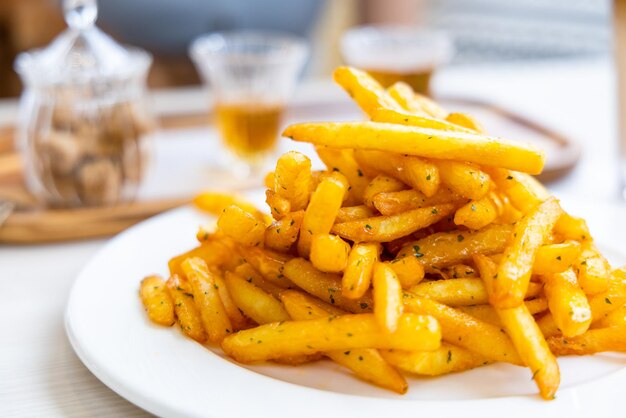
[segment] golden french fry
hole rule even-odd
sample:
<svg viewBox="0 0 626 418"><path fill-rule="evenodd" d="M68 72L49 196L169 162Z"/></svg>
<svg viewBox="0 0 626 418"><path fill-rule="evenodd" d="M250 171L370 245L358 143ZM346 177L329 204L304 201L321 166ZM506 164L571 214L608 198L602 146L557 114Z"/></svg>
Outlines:
<svg viewBox="0 0 626 418"><path fill-rule="evenodd" d="M429 315L435 318L441 326L443 340L469 350L482 356L491 361L512 363L518 365L523 364L516 350L508 336L498 327L479 320L461 311L427 298L420 297L404 291L404 303L405 311Z"/></svg>
<svg viewBox="0 0 626 418"><path fill-rule="evenodd" d="M380 251L380 245L373 243L355 243L349 254L345 271L342 278L342 295L351 299L357 299L362 298L365 293L369 290L372 278L374 265L378 259Z"/></svg>
<svg viewBox="0 0 626 418"><path fill-rule="evenodd" d="M274 285L285 289L293 287L293 284L284 276L283 271L284 264L293 257L289 255L257 247L251 247L242 249L242 251L245 261L250 263L265 279Z"/></svg>
<svg viewBox="0 0 626 418"><path fill-rule="evenodd" d="M343 350L371 348L389 349L436 350L441 344L441 329L435 319L427 315L405 314L400 317L397 331L393 333L386 333L379 328L373 314L351 314L342 316L298 321L281 322L263 325L252 329L240 331L224 339L221 345L226 354L243 363L262 361L288 356Z"/></svg>
<svg viewBox="0 0 626 418"><path fill-rule="evenodd" d="M296 258L291 260L284 265L284 273L287 278L304 291L319 298L323 301L346 310L355 313L368 312L372 311L373 303L371 294L368 290L360 299L351 299L344 296L342 292L341 277L335 274L319 272L309 261L301 258Z"/></svg>
<svg viewBox="0 0 626 418"><path fill-rule="evenodd" d="M551 313L547 312L536 321L536 322L542 333L545 338L561 334L561 330L558 327Z"/></svg>
<svg viewBox="0 0 626 418"><path fill-rule="evenodd" d="M328 234L331 229L348 188L348 184L345 176L337 172L333 172L330 176L323 178L311 196L310 202L305 212L297 245L298 247L298 253L302 256L308 256L310 252L311 238L316 234Z"/></svg>
<svg viewBox="0 0 626 418"><path fill-rule="evenodd" d="M548 344L553 353L560 356L565 355L587 355L596 353L609 351L626 352L626 327L622 326L617 326L613 327L588 330L584 334L573 337L569 337L553 336L548 339Z"/></svg>
<svg viewBox="0 0 626 418"><path fill-rule="evenodd" d="M184 274L181 267L182 262L188 258L195 258L195 257L203 259L208 265L219 266L226 264L233 259L238 259L240 258L235 249L224 240L217 240L209 239L200 246L174 257L168 261L168 267L171 275L176 274L180 276Z"/></svg>
<svg viewBox="0 0 626 418"><path fill-rule="evenodd" d="M309 294L296 290L285 290L281 292L279 297L290 316L295 320L300 320L313 319L331 316L339 316L348 314L348 312L328 303L322 301L318 298Z"/></svg>
<svg viewBox="0 0 626 418"><path fill-rule="evenodd" d="M474 165L470 164L451 161L440 160L435 162L440 174L442 184L449 188L458 195L469 199L478 200L487 195L489 191L490 178L489 175Z"/></svg>
<svg viewBox="0 0 626 418"><path fill-rule="evenodd" d="M267 280L250 264L246 262L241 264L235 268L234 273L243 278L248 282L253 284L268 293L277 298L281 292L285 290L284 288L277 286L271 282Z"/></svg>
<svg viewBox="0 0 626 418"><path fill-rule="evenodd" d="M440 181L438 169L434 164L421 158L380 151L370 150L355 150L354 156L359 165L367 167L371 170L377 171L396 178L427 196L432 196L437 192Z"/></svg>
<svg viewBox="0 0 626 418"><path fill-rule="evenodd" d="M349 244L336 235L328 234L319 234L313 236L311 245L310 260L317 269L323 272L339 273L345 269L348 262L348 258L351 248Z"/></svg>
<svg viewBox="0 0 626 418"><path fill-rule="evenodd" d="M371 200L375 208L383 215L395 215L409 210L447 203L458 203L464 200L446 188L440 188L433 197L427 197L422 193L416 190L404 190L392 192L381 192L372 196ZM337 223L341 223L338 219Z"/></svg>
<svg viewBox="0 0 626 418"><path fill-rule="evenodd" d="M436 233L419 240L411 242L404 246L395 259L407 256L417 257L428 273L435 273L442 267L471 261L473 254L479 254L492 255L503 251L512 234L512 227L508 225L490 225L481 230L472 232L458 230L447 232Z"/></svg>
<svg viewBox="0 0 626 418"><path fill-rule="evenodd" d="M143 279L140 286L140 295L142 302L150 320L158 325L170 326L175 323L174 312L174 305L172 299L165 286L164 280L160 277L156 275L152 275Z"/></svg>
<svg viewBox="0 0 626 418"><path fill-rule="evenodd" d="M503 309L496 307L495 309L499 316L503 326L513 343L524 363L532 371L532 378L536 383L540 391L541 396L545 399L553 399L560 383L560 373L558 364L547 343L540 329L524 303L515 307ZM494 290L493 286L496 282L492 280L498 270L496 264L487 257L482 255L474 255L474 261L478 268L483 279L487 293L491 296Z"/></svg>
<svg viewBox="0 0 626 418"><path fill-rule="evenodd" d="M335 223L341 223L361 219L370 217L374 216L375 212L367 206L363 205L358 206L344 207L340 208L335 219Z"/></svg>
<svg viewBox="0 0 626 418"><path fill-rule="evenodd" d="M460 306L467 306L481 304L485 304L489 302L488 295L482 280L478 278L455 278L457 279L439 280L420 283L409 290L416 295L424 296L453 307ZM532 298L537 296L541 291L542 285L538 283L529 283L525 298Z"/></svg>
<svg viewBox="0 0 626 418"><path fill-rule="evenodd" d="M490 198L487 196L475 201L471 201L457 210L454 217L454 223L457 225L462 225L472 230L477 230L483 228L495 221L498 216L497 209Z"/></svg>
<svg viewBox="0 0 626 418"><path fill-rule="evenodd" d="M464 264L457 264L443 269L441 272L447 274L449 280L451 277L452 279L463 278L474 278L478 277L476 270L472 267Z"/></svg>
<svg viewBox="0 0 626 418"><path fill-rule="evenodd" d="M235 205L231 205L224 210L217 220L219 230L238 243L250 246L260 245L263 241L266 226L264 220L251 213L244 210L240 207Z"/></svg>
<svg viewBox="0 0 626 418"><path fill-rule="evenodd" d="M376 262L374 266L372 283L373 285L374 315L381 328L391 333L396 331L399 319L403 312L402 292L402 288L398 279L393 269L384 263Z"/></svg>
<svg viewBox="0 0 626 418"><path fill-rule="evenodd" d="M465 132L471 132L470 130L441 119L438 119L425 112L414 112L407 109L399 110L395 109L379 108L371 116L371 120L377 122L385 122L399 125L412 126L446 131ZM392 94L393 99L398 97Z"/></svg>
<svg viewBox="0 0 626 418"><path fill-rule="evenodd" d="M406 380L392 367L383 359L378 350L366 348L364 349L356 349L344 351L332 351L324 353L330 358L337 363L352 370L356 376L362 379L401 394L405 393L408 387ZM295 320L302 320L322 318L328 317L332 312L317 305L317 301L298 292L290 291L286 291L281 294L281 299L290 316Z"/></svg>
<svg viewBox="0 0 626 418"><path fill-rule="evenodd" d="M582 247L582 251L579 259L575 266L578 278L578 283L585 293L591 295L601 293L607 290L609 285L610 266L608 262L600 253L591 242L585 242Z"/></svg>
<svg viewBox="0 0 626 418"><path fill-rule="evenodd" d="M365 72L352 67L343 66L337 68L333 73L333 78L335 82L341 86L367 115L373 115L378 108L401 109L399 105L395 101L378 82Z"/></svg>
<svg viewBox="0 0 626 418"><path fill-rule="evenodd" d="M281 303L270 294L257 287L243 278L231 272L227 272L225 278L226 285L233 301L240 310L247 316L259 324L263 324L275 322L286 321L290 318Z"/></svg>
<svg viewBox="0 0 626 418"><path fill-rule="evenodd" d="M191 258L184 261L181 266L187 279L191 285L193 298L199 310L201 320L210 341L215 342L220 342L224 337L232 332L233 328L222 301L220 297L218 286L215 278L215 274L209 270L206 264L202 259L196 258Z"/></svg>
<svg viewBox="0 0 626 418"><path fill-rule="evenodd" d="M445 120L456 125L466 128L479 133L485 133L483 126L473 117L467 114L461 113L451 113L446 116Z"/></svg>
<svg viewBox="0 0 626 418"><path fill-rule="evenodd" d="M488 280L493 280L493 292L491 296L491 303L500 308L508 308L520 305L523 301L529 282L536 253L539 247L544 243L562 212L556 199L550 198L532 210L521 220L515 225L512 239L509 245L505 248L503 257L498 267L497 274Z"/></svg>
<svg viewBox="0 0 626 418"><path fill-rule="evenodd" d="M207 335L202 322L199 310L194 301L194 297L191 286L187 281L182 279L177 275L173 275L166 281L166 286L174 303L174 309L181 329L184 334L197 341L203 344L207 339Z"/></svg>
<svg viewBox="0 0 626 418"><path fill-rule="evenodd" d="M618 326L626 326L626 306L623 306L607 314L602 318L593 324L593 328L604 328Z"/></svg>
<svg viewBox="0 0 626 418"><path fill-rule="evenodd" d="M318 155L327 167L329 171L337 171L344 175L348 181L350 188L349 194L351 198L352 204L361 204L363 200L363 194L371 179L365 175L357 163L354 156L354 151L350 149L340 149L325 147L317 147L316 150Z"/></svg>
<svg viewBox="0 0 626 418"><path fill-rule="evenodd" d="M284 154L278 159L274 173L274 187L273 191L278 195L290 202L290 211L296 211L305 209L309 200L309 196L312 188L311 183L311 163L309 158L299 152L291 151Z"/></svg>
<svg viewBox="0 0 626 418"><path fill-rule="evenodd" d="M488 166L501 167L533 174L541 173L544 163L544 154L530 145L473 133L442 131L417 127L375 122L337 122L335 123L302 123L290 125L282 134L298 142L306 142L338 148L371 149L425 157L468 162Z"/></svg>
<svg viewBox="0 0 626 418"><path fill-rule="evenodd" d="M360 242L368 241L381 242L388 242L408 235L416 231L431 225L443 219L454 211L456 205L450 204L442 204L429 207L416 209L395 215L379 216L352 221L333 225L331 232L351 241Z"/></svg>
<svg viewBox="0 0 626 418"><path fill-rule="evenodd" d="M234 331L246 328L248 324L248 322L234 302L226 285L225 281L220 275L213 275L213 278L217 287L218 292L220 299L222 302L226 313L231 322Z"/></svg>
<svg viewBox="0 0 626 418"><path fill-rule="evenodd" d="M270 209L272 215L274 219L280 219L291 211L291 204L289 200L270 189L266 190L266 202Z"/></svg>
<svg viewBox="0 0 626 418"><path fill-rule="evenodd" d="M575 273L571 268L563 272L543 276L544 286L544 290L548 303L550 311L558 327L562 332L565 337L571 337L582 334L587 331L592 321L591 310L586 295L580 287Z"/></svg>
<svg viewBox="0 0 626 418"><path fill-rule="evenodd" d="M588 299L592 315L592 321L595 322L602 320L612 312L626 304L626 276L622 269L616 269L611 274L608 283L608 289L604 292L589 296Z"/></svg>
<svg viewBox="0 0 626 418"><path fill-rule="evenodd" d="M584 219L575 217L566 213L564 213L557 222L554 229L564 240L577 240L582 242L587 241L592 239L589 229Z"/></svg>
<svg viewBox="0 0 626 418"><path fill-rule="evenodd" d="M414 257L408 257L398 258L388 262L389 266L392 268L401 284L402 288L408 288L416 285L424 279L425 271L423 265Z"/></svg>
<svg viewBox="0 0 626 418"><path fill-rule="evenodd" d="M460 306L456 308L480 320L494 325L500 327L503 325L495 309L491 305L481 304L482 305ZM548 304L546 299L542 298L536 298L524 302L529 312L533 315L544 312L548 309ZM543 329L541 328L543 333Z"/></svg>
<svg viewBox="0 0 626 418"><path fill-rule="evenodd" d="M278 251L287 252L297 240L305 211L301 211L293 212L286 214L276 221L265 230L264 237L264 243L266 247Z"/></svg>
<svg viewBox="0 0 626 418"><path fill-rule="evenodd" d="M575 263L579 256L581 251L581 247L579 243L575 241L567 241L562 243L544 245L538 248L532 270L532 273L538 275L545 275L559 273L565 271Z"/></svg>
<svg viewBox="0 0 626 418"><path fill-rule="evenodd" d="M381 354L384 359L392 365L403 371L420 375L435 376L468 370L491 363L481 356L463 348L444 342L437 350L431 351L416 351L382 350Z"/></svg>
<svg viewBox="0 0 626 418"><path fill-rule="evenodd" d="M515 208L525 214L550 197L549 192L534 178L526 174L501 168L485 168L485 169L499 189L506 195Z"/></svg>
<svg viewBox="0 0 626 418"><path fill-rule="evenodd" d="M366 206L370 208L374 208L373 198L380 193L398 191L406 189L406 185L396 178L383 175L377 175L367 186L364 192L363 199Z"/></svg>
<svg viewBox="0 0 626 418"><path fill-rule="evenodd" d="M433 101L422 95L417 93L405 82L397 82L388 88L389 94L405 109L414 114L421 115L426 115L431 117L435 120L442 120L446 118L447 112L440 106Z"/></svg>
<svg viewBox="0 0 626 418"><path fill-rule="evenodd" d="M254 205L243 200L231 194L227 194L215 192L203 192L194 197L193 204L199 209L213 215L220 216L223 210L232 205L238 206L244 210L254 214L261 215L261 214Z"/></svg>

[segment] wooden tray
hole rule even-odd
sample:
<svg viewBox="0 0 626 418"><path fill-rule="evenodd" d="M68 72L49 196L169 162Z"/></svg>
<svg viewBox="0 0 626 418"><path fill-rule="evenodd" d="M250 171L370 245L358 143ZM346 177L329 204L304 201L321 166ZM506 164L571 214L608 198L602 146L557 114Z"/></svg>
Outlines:
<svg viewBox="0 0 626 418"><path fill-rule="evenodd" d="M9 200L16 203L16 210L0 228L0 243L38 243L111 236L146 218L189 202L191 197L138 202L113 208L98 208L63 210L40 208L24 187L20 158L13 146L14 126L0 127L0 200ZM574 168L580 156L580 148L577 143L532 120L498 106L476 100L448 98L439 98L444 106L453 111L465 111L476 116L485 125L489 132L522 139L529 139L548 149L546 166L539 178L545 182L560 178ZM352 119L360 117L353 105L347 102L301 104L290 109L289 120L307 120ZM211 116L204 112L164 116L160 117L160 128L169 131L207 126ZM519 133L514 136L511 131Z"/></svg>

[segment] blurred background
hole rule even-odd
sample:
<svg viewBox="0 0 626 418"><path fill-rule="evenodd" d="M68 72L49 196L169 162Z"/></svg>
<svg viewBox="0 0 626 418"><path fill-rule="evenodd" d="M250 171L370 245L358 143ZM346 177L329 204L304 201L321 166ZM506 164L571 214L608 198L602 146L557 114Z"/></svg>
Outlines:
<svg viewBox="0 0 626 418"><path fill-rule="evenodd" d="M452 66L536 62L608 55L610 50L611 28L611 2L604 0L475 0L266 0L262 2L250 0L107 0L100 1L98 25L121 42L142 47L154 54L155 62L149 76L149 86L157 88L199 84L198 75L187 53L190 42L200 34L219 30L242 29L275 29L307 37L312 44L312 53L304 77L324 77L341 62L338 41L344 29L358 24L387 23L422 26L444 30L454 36L456 52ZM0 97L14 97L20 94L21 84L13 68L13 61L19 52L46 45L65 28L60 0L0 0Z"/></svg>

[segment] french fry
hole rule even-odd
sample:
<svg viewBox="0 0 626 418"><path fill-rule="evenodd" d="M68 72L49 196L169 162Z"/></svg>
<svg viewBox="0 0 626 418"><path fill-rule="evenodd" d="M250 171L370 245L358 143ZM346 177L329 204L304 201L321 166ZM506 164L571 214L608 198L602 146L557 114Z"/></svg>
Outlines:
<svg viewBox="0 0 626 418"><path fill-rule="evenodd" d="M341 223L361 219L370 217L374 216L375 212L367 206L363 205L357 205L359 206L344 207L340 208L335 219L335 223Z"/></svg>
<svg viewBox="0 0 626 418"><path fill-rule="evenodd" d="M281 219L274 222L265 230L264 237L264 243L265 247L278 251L287 252L297 240L304 214L303 210L295 212L291 212L284 215Z"/></svg>
<svg viewBox="0 0 626 418"><path fill-rule="evenodd" d="M218 292L220 299L222 302L226 313L235 331L246 328L248 322L234 302L223 278L218 275L213 275L213 278L217 287Z"/></svg>
<svg viewBox="0 0 626 418"><path fill-rule="evenodd" d="M281 292L286 289L277 286L271 282L267 280L257 271L252 266L252 265L246 262L241 264L235 268L234 273L243 278L248 282L253 284L268 293L277 298Z"/></svg>
<svg viewBox="0 0 626 418"><path fill-rule="evenodd" d="M402 287L406 289L416 285L424 279L425 271L421 263L414 257L405 257L395 259L389 262L388 263L395 273Z"/></svg>
<svg viewBox="0 0 626 418"><path fill-rule="evenodd" d="M428 273L435 273L442 267L471 261L473 253L490 255L502 252L510 239L512 232L512 227L508 225L491 225L481 230L472 232L458 230L447 232L436 233L419 240L410 242L397 254L396 259L408 256L417 257Z"/></svg>
<svg viewBox="0 0 626 418"><path fill-rule="evenodd" d="M395 215L381 216L372 217L344 223L336 224L332 227L331 232L346 239L357 242L367 241L382 242L388 242L403 237L433 224L444 218L453 212L456 207L452 204L442 204L429 207L416 209Z"/></svg>
<svg viewBox="0 0 626 418"><path fill-rule="evenodd" d="M578 240L582 242L587 241L592 239L589 229L584 219L575 217L566 213L564 213L559 219L555 227L555 232L559 234L564 240Z"/></svg>
<svg viewBox="0 0 626 418"><path fill-rule="evenodd" d="M301 258L295 258L286 263L284 267L284 272L285 276L300 288L306 292L317 297L323 301L346 310L355 313L368 312L372 311L373 303L371 294L368 290L360 299L351 299L344 296L342 292L341 277L335 274L319 272L309 261Z"/></svg>
<svg viewBox="0 0 626 418"><path fill-rule="evenodd" d="M254 214L261 215L257 208L253 204L246 202L246 201L231 194L227 194L215 192L204 192L197 195L193 200L194 206L203 211L213 215L218 216L223 212L223 210L232 205L236 205L244 210Z"/></svg>
<svg viewBox="0 0 626 418"><path fill-rule="evenodd" d="M446 188L440 188L436 194L431 197L427 197L422 193L416 190L404 190L392 192L381 192L372 196L371 200L375 208L383 215L395 215L409 210L431 206L439 204L452 203L456 204L462 201L463 199Z"/></svg>
<svg viewBox="0 0 626 418"><path fill-rule="evenodd" d="M225 282L229 293L233 301L240 310L247 316L253 320L258 324L263 324L291 320L281 303L270 294L257 287L236 274L227 271L225 278Z"/></svg>
<svg viewBox="0 0 626 418"><path fill-rule="evenodd" d="M479 133L485 133L483 126L473 117L467 114L461 113L449 113L445 118L445 120L456 125L466 128Z"/></svg>
<svg viewBox="0 0 626 418"><path fill-rule="evenodd" d="M458 195L469 199L478 200L487 195L489 188L490 179L489 175L474 165L452 161L439 160L435 162L440 174L442 184L446 186L451 190Z"/></svg>
<svg viewBox="0 0 626 418"><path fill-rule="evenodd" d="M400 125L420 127L445 131L464 132L472 132L469 130L441 119L438 119L423 111L416 112L405 109L401 111L394 109L379 108L371 116L371 120L377 122L386 122ZM398 96L393 94L391 95L395 100Z"/></svg>
<svg viewBox="0 0 626 418"><path fill-rule="evenodd" d="M266 190L266 202L270 209L272 217L278 220L287 214L291 212L291 204L289 200L270 189Z"/></svg>
<svg viewBox="0 0 626 418"><path fill-rule="evenodd" d="M328 234L313 235L311 247L310 260L317 269L323 272L337 273L343 271L347 264L349 255L351 248L349 244L336 235Z"/></svg>
<svg viewBox="0 0 626 418"><path fill-rule="evenodd" d="M518 365L523 364L516 350L508 336L498 327L479 320L461 311L427 298L420 297L404 291L404 303L405 311L433 316L441 326L443 340L469 350L482 356L491 361L512 363Z"/></svg>
<svg viewBox="0 0 626 418"><path fill-rule="evenodd" d="M375 317L381 328L391 333L395 332L397 328L399 319L403 312L402 292L402 288L398 279L393 269L384 263L376 262L374 266L373 277L372 281L373 287L374 313Z"/></svg>
<svg viewBox="0 0 626 418"><path fill-rule="evenodd" d="M180 264L188 258L201 258L208 264L206 265L222 266L235 259L239 259L240 258L236 250L224 240L217 240L211 239L206 241L200 246L174 257L168 261L168 266L170 275L175 275L183 276L184 274Z"/></svg>
<svg viewBox="0 0 626 418"><path fill-rule="evenodd" d="M622 326L594 329L590 330L581 335L570 337L555 336L548 339L548 344L553 353L558 356L569 355L587 355L596 353L609 351L626 352L626 327Z"/></svg>
<svg viewBox="0 0 626 418"><path fill-rule="evenodd" d="M220 297L218 286L215 278L215 274L210 271L204 261L198 258L192 258L185 260L182 264L182 268L188 281L191 285L194 301L198 308L203 325L210 341L215 342L220 342L224 337L232 332L233 328L222 301Z"/></svg>
<svg viewBox="0 0 626 418"><path fill-rule="evenodd" d="M610 266L608 262L595 247L592 243L588 242L583 245L581 254L579 259L575 266L578 278L578 283L585 293L591 295L601 293L607 290L609 284Z"/></svg>
<svg viewBox="0 0 626 418"><path fill-rule="evenodd" d="M501 168L485 168L491 178L497 186L499 190L503 191L515 208L525 214L550 197L549 192L534 178L526 174Z"/></svg>
<svg viewBox="0 0 626 418"><path fill-rule="evenodd" d="M350 299L357 299L362 298L365 293L369 290L372 278L374 265L377 262L380 251L380 246L374 243L355 243L349 254L346 267L342 279L342 295Z"/></svg>
<svg viewBox="0 0 626 418"><path fill-rule="evenodd" d="M342 66L336 69L333 73L333 78L335 82L341 86L367 115L373 115L378 108L401 109L397 103L385 90L381 85L368 74L355 68Z"/></svg>
<svg viewBox="0 0 626 418"><path fill-rule="evenodd" d="M293 257L285 254L257 247L249 247L241 250L246 262L250 263L256 271L260 272L264 279L270 282L274 285L285 289L293 287L293 284L284 276L283 271L284 264Z"/></svg>
<svg viewBox="0 0 626 418"><path fill-rule="evenodd" d="M349 149L340 149L325 147L317 147L316 151L319 157L330 171L337 171L344 175L348 181L350 187L349 196L350 194L352 204L361 204L363 200L363 194L371 179L365 175L357 163L354 156L354 151Z"/></svg>
<svg viewBox="0 0 626 418"><path fill-rule="evenodd" d="M611 274L608 283L608 289L604 292L589 296L588 299L592 315L592 320L594 323L603 319L611 313L626 304L626 278L622 269L616 269Z"/></svg>
<svg viewBox="0 0 626 418"><path fill-rule="evenodd" d="M331 316L339 316L348 314L348 312L325 302L316 297L298 290L283 290L279 297L290 316L295 320L300 320L313 319Z"/></svg>
<svg viewBox="0 0 626 418"><path fill-rule="evenodd" d="M473 267L463 264L457 264L446 268L441 271L447 273L448 279L467 278L474 278L478 277L476 271Z"/></svg>
<svg viewBox="0 0 626 418"><path fill-rule="evenodd" d="M552 244L544 245L538 248L532 270L532 273L538 275L546 275L560 273L566 270L574 264L580 255L581 247L579 243L575 241L567 241L559 244Z"/></svg>
<svg viewBox="0 0 626 418"><path fill-rule="evenodd" d="M373 314L358 314L299 321L291 321L268 324L251 329L241 331L226 338L221 344L225 353L239 362L244 363L263 361L288 356L334 351L370 348L391 349L436 350L441 344L441 330L436 320L429 316L412 314L405 314L400 318L397 331L393 333L386 333L379 328Z"/></svg>
<svg viewBox="0 0 626 418"><path fill-rule="evenodd" d="M204 343L207 339L207 335L202 322L199 310L195 304L191 286L187 281L182 279L177 275L173 275L166 281L166 286L174 303L174 309L181 329L184 334L200 343Z"/></svg>
<svg viewBox="0 0 626 418"><path fill-rule="evenodd" d="M290 202L290 211L296 211L305 209L309 200L309 196L312 188L311 183L311 163L309 158L299 152L291 151L284 154L278 159L274 173L274 192L285 199Z"/></svg>
<svg viewBox="0 0 626 418"><path fill-rule="evenodd" d="M364 349L356 349L345 351L332 351L324 353L330 358L337 363L352 370L358 378L362 379L401 394L405 393L408 387L406 380L392 367L383 359L378 350L366 348ZM281 295L281 299L290 316L295 320L302 320L322 318L326 318L332 313L312 303L311 298L298 292L290 291L286 291Z"/></svg>
<svg viewBox="0 0 626 418"><path fill-rule="evenodd" d="M219 230L238 243L250 246L256 246L262 243L264 239L264 235L266 226L263 220L251 213L244 210L240 207L235 205L231 205L224 210L217 220Z"/></svg>
<svg viewBox="0 0 626 418"><path fill-rule="evenodd" d="M140 286L140 295L142 302L150 320L157 324L165 326L171 326L175 323L174 312L174 305L172 299L165 286L165 283L162 278L156 275L152 275L143 279Z"/></svg>
<svg viewBox="0 0 626 418"><path fill-rule="evenodd" d="M396 178L427 196L432 196L437 192L440 181L438 169L434 164L421 158L380 151L366 150L355 150L354 155L355 159L360 165Z"/></svg>
<svg viewBox="0 0 626 418"><path fill-rule="evenodd" d="M443 131L417 127L375 122L347 122L325 123L295 123L286 128L283 135L296 141L341 148L367 149L393 152L424 157L468 162L488 166L501 167L537 175L542 170L544 163L544 154L531 146L494 137L471 133Z"/></svg>
<svg viewBox="0 0 626 418"><path fill-rule="evenodd" d="M346 177L336 171L329 176L323 179L312 194L308 207L306 208L297 245L298 247L298 253L302 256L308 256L310 252L311 238L316 234L326 234L330 232L338 211L342 204L344 196L348 188Z"/></svg>
<svg viewBox="0 0 626 418"><path fill-rule="evenodd" d="M553 399L560 383L560 373L558 364L547 343L540 329L524 303L515 307L503 309L495 307L503 326L513 343L524 363L532 372L532 378L538 386L541 396L545 399ZM479 270L488 294L492 296L494 290L493 286L496 282L492 280L498 271L496 265L488 257L481 255L474 255L474 261Z"/></svg>
<svg viewBox="0 0 626 418"><path fill-rule="evenodd" d="M542 333L545 338L553 336L560 335L562 331L559 329L553 316L550 312L547 312L536 321L536 322Z"/></svg>
<svg viewBox="0 0 626 418"><path fill-rule="evenodd" d="M481 199L469 202L457 210L454 217L454 223L457 225L461 225L473 230L478 230L490 224L496 220L498 216L497 209L489 197L483 197Z"/></svg>
<svg viewBox="0 0 626 418"><path fill-rule="evenodd" d="M374 208L373 198L377 195L384 192L393 192L407 189L406 185L396 178L385 175L377 175L367 186L364 192L363 199L366 206L370 208Z"/></svg>
<svg viewBox="0 0 626 418"><path fill-rule="evenodd" d="M602 318L593 324L593 328L604 328L618 326L626 326L626 306L623 306L607 314Z"/></svg>
<svg viewBox="0 0 626 418"><path fill-rule="evenodd" d="M416 295L424 296L453 307L485 304L489 302L488 295L482 280L478 278L455 278L457 279L439 280L420 283L409 290ZM541 291L542 285L538 283L530 283L525 298L532 298L537 296Z"/></svg>
<svg viewBox="0 0 626 418"><path fill-rule="evenodd" d="M503 325L495 309L491 305L481 304L482 305L460 306L456 308L480 320L494 325L500 327ZM548 309L548 304L546 298L536 298L524 302L529 313L533 315L544 312Z"/></svg>
<svg viewBox="0 0 626 418"><path fill-rule="evenodd" d="M444 342L438 350L430 351L416 351L382 350L381 354L384 359L392 365L401 370L410 373L429 376L436 376L468 370L491 363L481 356L463 348Z"/></svg>
<svg viewBox="0 0 626 418"><path fill-rule="evenodd" d="M425 96L415 93L409 85L403 82L397 82L388 88L389 94L396 99L397 102L405 109L415 114L421 115L422 114L430 116L436 120L441 120L446 118L447 112L440 106Z"/></svg>
<svg viewBox="0 0 626 418"><path fill-rule="evenodd" d="M582 334L587 331L592 321L591 310L586 296L579 285L575 273L571 268L563 272L543 276L545 294L548 302L550 311L558 327L562 332L565 337L573 337Z"/></svg>
<svg viewBox="0 0 626 418"><path fill-rule="evenodd" d="M562 212L557 200L551 197L531 211L515 225L511 243L505 248L503 258L498 267L497 274L488 280L493 280L493 291L491 295L491 303L495 306L501 308L511 308L521 304L528 286L536 253L539 247L544 243Z"/></svg>

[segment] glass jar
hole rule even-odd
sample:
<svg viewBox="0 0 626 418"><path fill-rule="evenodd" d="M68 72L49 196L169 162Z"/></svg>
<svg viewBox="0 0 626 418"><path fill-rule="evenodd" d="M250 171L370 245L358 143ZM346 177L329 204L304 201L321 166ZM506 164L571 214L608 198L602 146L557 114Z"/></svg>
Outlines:
<svg viewBox="0 0 626 418"><path fill-rule="evenodd" d="M146 97L146 78L151 62L151 56L143 50L123 48L94 25L97 14L95 0L66 0L64 4L66 21L70 27L46 48L21 54L14 65L25 86L20 106L19 141L24 162L27 185L34 195L51 206L87 206L108 205L132 200L136 194L148 161L148 138L155 128L155 120L148 108Z"/></svg>

